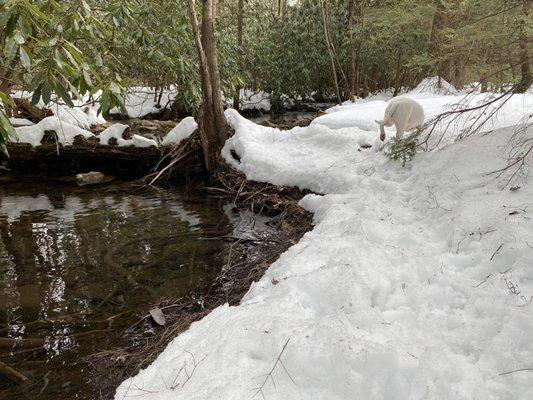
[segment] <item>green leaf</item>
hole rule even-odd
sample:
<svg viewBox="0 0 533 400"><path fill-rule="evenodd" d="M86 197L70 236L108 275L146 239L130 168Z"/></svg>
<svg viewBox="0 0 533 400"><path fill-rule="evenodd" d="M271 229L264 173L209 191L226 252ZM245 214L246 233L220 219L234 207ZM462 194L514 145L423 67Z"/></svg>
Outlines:
<svg viewBox="0 0 533 400"><path fill-rule="evenodd" d="M60 53L58 49L55 49L54 54L54 60L59 69L62 70L64 69L66 64L66 60L64 56Z"/></svg>
<svg viewBox="0 0 533 400"><path fill-rule="evenodd" d="M6 25L12 14L12 12L13 11L10 10L6 11L1 14L0 15L0 28L5 28Z"/></svg>
<svg viewBox="0 0 533 400"><path fill-rule="evenodd" d="M48 81L46 81L43 83L42 90L42 98L45 105L49 104L51 99L51 87Z"/></svg>
<svg viewBox="0 0 533 400"><path fill-rule="evenodd" d="M13 127L4 111L5 110L0 109L0 136L2 144L7 140L16 138L16 132ZM8 150L4 148L2 150L5 154Z"/></svg>
<svg viewBox="0 0 533 400"><path fill-rule="evenodd" d="M83 75L86 85L90 88L94 87L90 76L88 72L84 69L83 71Z"/></svg>
<svg viewBox="0 0 533 400"><path fill-rule="evenodd" d="M100 109L99 107L98 113L103 113L101 114L107 115L108 112L110 108L110 98L109 91L107 90L103 90L102 94L99 101L100 105Z"/></svg>
<svg viewBox="0 0 533 400"><path fill-rule="evenodd" d="M0 91L0 100L3 104L11 107L15 106L15 104L13 100L8 96L4 93Z"/></svg>
<svg viewBox="0 0 533 400"><path fill-rule="evenodd" d="M14 31L14 28L18 18L18 15L14 13L13 12L10 16L9 20L7 22L5 32L5 36L8 37L12 36Z"/></svg>
<svg viewBox="0 0 533 400"><path fill-rule="evenodd" d="M20 59L23 66L27 71L30 71L31 67L31 62L29 54L23 46L20 46L19 51Z"/></svg>
<svg viewBox="0 0 533 400"><path fill-rule="evenodd" d="M14 39L17 44L20 45L25 43L25 40L20 31L17 31L13 36Z"/></svg>
<svg viewBox="0 0 533 400"><path fill-rule="evenodd" d="M39 101L41 97L41 95L43 84L40 84L39 86L34 92L32 96L31 103L34 105L36 105Z"/></svg>
<svg viewBox="0 0 533 400"><path fill-rule="evenodd" d="M66 104L70 107L74 107L72 100L70 95L66 89L58 79L56 79L55 82L55 90L56 92Z"/></svg>

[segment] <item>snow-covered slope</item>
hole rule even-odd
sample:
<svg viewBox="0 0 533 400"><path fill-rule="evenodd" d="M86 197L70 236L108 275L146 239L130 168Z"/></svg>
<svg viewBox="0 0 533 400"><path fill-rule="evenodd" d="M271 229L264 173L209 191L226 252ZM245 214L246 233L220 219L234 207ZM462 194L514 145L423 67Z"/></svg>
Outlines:
<svg viewBox="0 0 533 400"><path fill-rule="evenodd" d="M530 92L525 94L515 94L508 99L506 97L496 101L487 109L474 110L470 112L466 112L458 117L450 118L443 121L437 130L442 130L447 127L450 132L450 138L455 137L468 128L480 117L479 121L484 120L492 111L499 110L482 129L486 131L519 123L522 118L533 110L533 96ZM386 97L382 95L359 100L354 103L349 102L345 104L328 109L325 114L313 120L312 124L324 125L330 128L335 129L350 127L357 127L363 130L377 131L377 125L375 120L381 120L387 106ZM420 103L424 109L427 122L442 112L458 108L463 109L469 107L473 107L487 103L501 95L489 92L473 94L438 95L429 90L425 92L421 89L422 83L416 89L401 96L411 98ZM390 138L395 134L395 127L386 128ZM442 145L449 144L447 140Z"/></svg>
<svg viewBox="0 0 533 400"><path fill-rule="evenodd" d="M419 154L407 169L389 160L381 153L359 146L374 143L378 133L357 127L332 129L318 123L284 132L246 122L235 111L226 111L229 122L237 132L224 148L224 157L251 179L310 188L326 195L307 195L300 204L314 213L314 228L278 259L261 280L253 285L238 307L221 306L176 338L151 366L119 387L114 398L203 400L210 399L395 399L513 399L533 399L533 344L533 273L533 220L531 216L533 189L523 180L511 192L504 176L486 174L506 165L506 145L515 130L509 127L454 143L441 150ZM370 107L365 112L368 124L378 112ZM231 158L231 147L241 155L241 164Z"/></svg>

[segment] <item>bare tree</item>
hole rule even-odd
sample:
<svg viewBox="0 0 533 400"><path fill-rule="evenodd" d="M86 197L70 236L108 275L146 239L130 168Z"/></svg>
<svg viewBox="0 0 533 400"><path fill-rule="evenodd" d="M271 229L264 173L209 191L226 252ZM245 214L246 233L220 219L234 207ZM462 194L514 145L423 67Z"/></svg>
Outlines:
<svg viewBox="0 0 533 400"><path fill-rule="evenodd" d="M202 92L202 102L199 109L199 129L203 147L205 164L208 171L212 172L217 169L220 155L220 151L228 136L228 128L224 114L220 77L218 64L214 25L216 12L216 0L202 0L202 20L199 24L195 8L196 0L188 0L189 14L195 42L199 58L199 63Z"/></svg>

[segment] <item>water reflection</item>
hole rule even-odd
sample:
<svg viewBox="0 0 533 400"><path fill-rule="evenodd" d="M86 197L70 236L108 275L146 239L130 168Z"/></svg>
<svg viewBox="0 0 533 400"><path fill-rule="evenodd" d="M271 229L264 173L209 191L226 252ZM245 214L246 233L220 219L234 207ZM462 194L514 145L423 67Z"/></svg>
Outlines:
<svg viewBox="0 0 533 400"><path fill-rule="evenodd" d="M209 284L224 263L229 245L224 241L203 239L226 235L234 229L218 200L194 197L162 190L142 188L124 184L101 188L78 188L73 186L34 182L3 184L0 190L0 338L6 338L0 348L0 358L14 365L34 380L24 390L9 384L0 376L0 397L15 398L24 394L30 398L64 398L67 391L77 398L91 398L76 362L79 357L105 347L115 345L134 314L160 298L174 298L200 290Z"/></svg>

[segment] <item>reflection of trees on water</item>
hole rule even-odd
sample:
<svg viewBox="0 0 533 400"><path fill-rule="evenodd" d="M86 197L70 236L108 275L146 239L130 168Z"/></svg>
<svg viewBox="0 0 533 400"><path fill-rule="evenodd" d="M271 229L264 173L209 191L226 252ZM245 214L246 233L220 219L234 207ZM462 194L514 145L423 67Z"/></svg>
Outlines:
<svg viewBox="0 0 533 400"><path fill-rule="evenodd" d="M27 335L24 323L38 319L47 320L74 313L86 313L111 293L115 294L102 314L111 314L127 308L144 307L157 299L123 281L106 261L106 256L126 270L137 283L155 289L155 297L176 297L209 282L224 261L220 253L227 245L217 240L198 240L210 232L218 230L217 236L225 234L231 229L225 216L219 210L217 204L200 204L179 201L172 193L162 192L155 196L144 193L130 194L85 190L75 194L62 191L44 190L40 188L37 196L14 192L7 195L5 189L0 190L0 316L10 325L9 336ZM47 337L46 348L54 352L75 346L76 342L68 338L73 332L66 318L53 323L53 329L36 333Z"/></svg>

